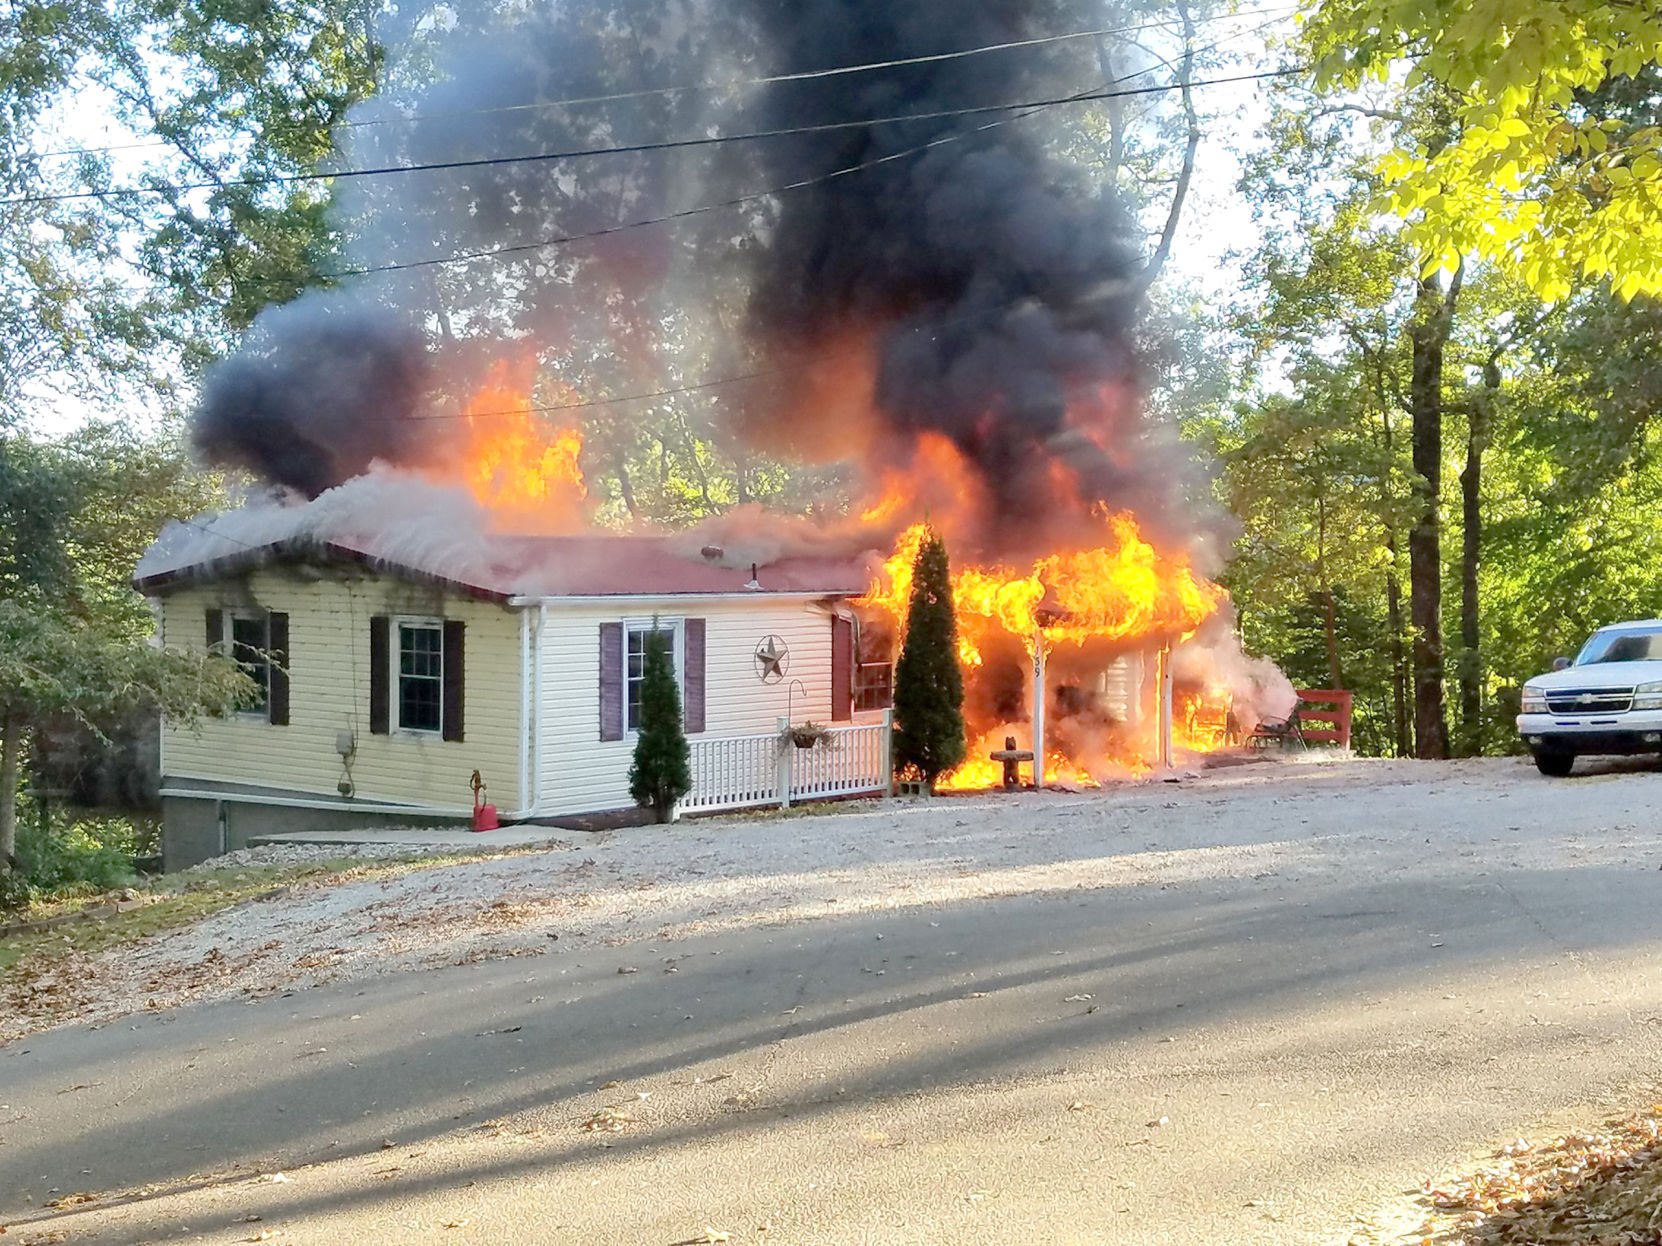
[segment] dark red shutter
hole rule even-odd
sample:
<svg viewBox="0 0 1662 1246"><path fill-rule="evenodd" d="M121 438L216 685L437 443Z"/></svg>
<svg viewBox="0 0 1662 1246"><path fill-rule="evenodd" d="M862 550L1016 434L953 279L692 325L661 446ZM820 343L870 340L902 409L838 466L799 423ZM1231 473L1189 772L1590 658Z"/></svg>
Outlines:
<svg viewBox="0 0 1662 1246"><path fill-rule="evenodd" d="M210 652L223 652L224 640L224 610L210 609L206 611L206 643Z"/></svg>
<svg viewBox="0 0 1662 1246"><path fill-rule="evenodd" d="M854 629L852 620L834 616L832 622L831 689L832 722L850 722L853 718L854 670Z"/></svg>
<svg viewBox="0 0 1662 1246"><path fill-rule="evenodd" d="M268 616L268 636L267 645L269 656L268 695L268 722L273 725L288 725L290 720L289 617L287 613L271 612Z"/></svg>
<svg viewBox="0 0 1662 1246"><path fill-rule="evenodd" d="M706 727L706 620L702 618L688 618L683 623L684 675L684 729L688 734L705 732Z"/></svg>
<svg viewBox="0 0 1662 1246"><path fill-rule="evenodd" d="M373 616L370 621L370 700L369 717L371 734L390 734L389 686L390 678L390 618L386 616Z"/></svg>
<svg viewBox="0 0 1662 1246"><path fill-rule="evenodd" d="M464 740L465 658L464 650L465 623L451 620L443 623L443 650L442 669L443 691L442 718L442 737L444 741L460 742Z"/></svg>
<svg viewBox="0 0 1662 1246"><path fill-rule="evenodd" d="M599 738L603 741L622 740L624 733L624 714L623 625L619 623L604 623L599 626Z"/></svg>

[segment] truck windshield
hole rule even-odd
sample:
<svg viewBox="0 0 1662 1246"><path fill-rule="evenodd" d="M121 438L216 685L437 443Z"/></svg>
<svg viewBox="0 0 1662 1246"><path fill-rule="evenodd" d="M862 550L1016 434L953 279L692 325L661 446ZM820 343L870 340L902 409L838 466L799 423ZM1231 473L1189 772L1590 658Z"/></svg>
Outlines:
<svg viewBox="0 0 1662 1246"><path fill-rule="evenodd" d="M1605 663L1662 659L1662 630L1644 633L1624 632L1600 632L1590 638L1574 664L1581 666Z"/></svg>

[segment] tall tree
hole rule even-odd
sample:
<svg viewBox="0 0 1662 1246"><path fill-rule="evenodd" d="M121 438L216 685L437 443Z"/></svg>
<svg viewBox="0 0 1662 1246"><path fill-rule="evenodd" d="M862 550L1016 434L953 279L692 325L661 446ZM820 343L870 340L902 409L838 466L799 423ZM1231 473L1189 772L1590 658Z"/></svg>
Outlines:
<svg viewBox="0 0 1662 1246"><path fill-rule="evenodd" d="M1388 78L1441 86L1456 103L1457 132L1450 143L1430 143L1406 130L1379 167L1388 181L1382 201L1410 220L1409 234L1428 265L1452 274L1464 256L1478 255L1512 267L1546 298L1564 298L1584 276L1607 277L1621 297L1662 293L1662 129L1657 124L1657 70L1662 61L1662 13L1655 4L1571 0L1313 0L1303 34L1316 59L1316 80L1323 88L1350 88Z"/></svg>
<svg viewBox="0 0 1662 1246"><path fill-rule="evenodd" d="M894 760L898 771L915 770L932 786L938 777L962 763L967 750L962 707L964 691L957 649L957 631L948 556L941 536L931 532L920 547L915 561L904 641L895 672L894 711Z"/></svg>

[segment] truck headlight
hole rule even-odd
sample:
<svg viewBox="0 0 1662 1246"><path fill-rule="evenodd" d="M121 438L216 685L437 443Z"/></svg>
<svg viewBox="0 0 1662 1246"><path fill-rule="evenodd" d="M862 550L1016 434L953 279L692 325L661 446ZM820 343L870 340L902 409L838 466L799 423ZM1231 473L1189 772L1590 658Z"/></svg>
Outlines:
<svg viewBox="0 0 1662 1246"><path fill-rule="evenodd" d="M1548 712L1548 708L1545 693L1541 688L1526 684L1522 690L1521 703L1521 712L1528 714L1543 714ZM1662 684L1657 686L1662 689Z"/></svg>
<svg viewBox="0 0 1662 1246"><path fill-rule="evenodd" d="M1638 685L1635 690L1635 695L1631 706L1635 710L1662 710L1662 682L1650 682Z"/></svg>

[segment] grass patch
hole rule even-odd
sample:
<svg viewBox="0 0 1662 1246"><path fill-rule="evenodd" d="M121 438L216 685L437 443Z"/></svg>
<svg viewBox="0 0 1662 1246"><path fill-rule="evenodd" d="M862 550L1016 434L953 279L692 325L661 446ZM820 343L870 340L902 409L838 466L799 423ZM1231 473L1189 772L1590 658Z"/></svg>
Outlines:
<svg viewBox="0 0 1662 1246"><path fill-rule="evenodd" d="M58 959L76 953L93 953L194 924L222 910L298 886L327 886L358 879L388 877L475 860L483 853L414 856L367 861L337 859L299 864L203 869L160 877L137 889L141 906L122 913L73 921L45 930L0 937L0 974L38 971ZM36 903L10 920L39 921L97 907L106 901L62 898Z"/></svg>

